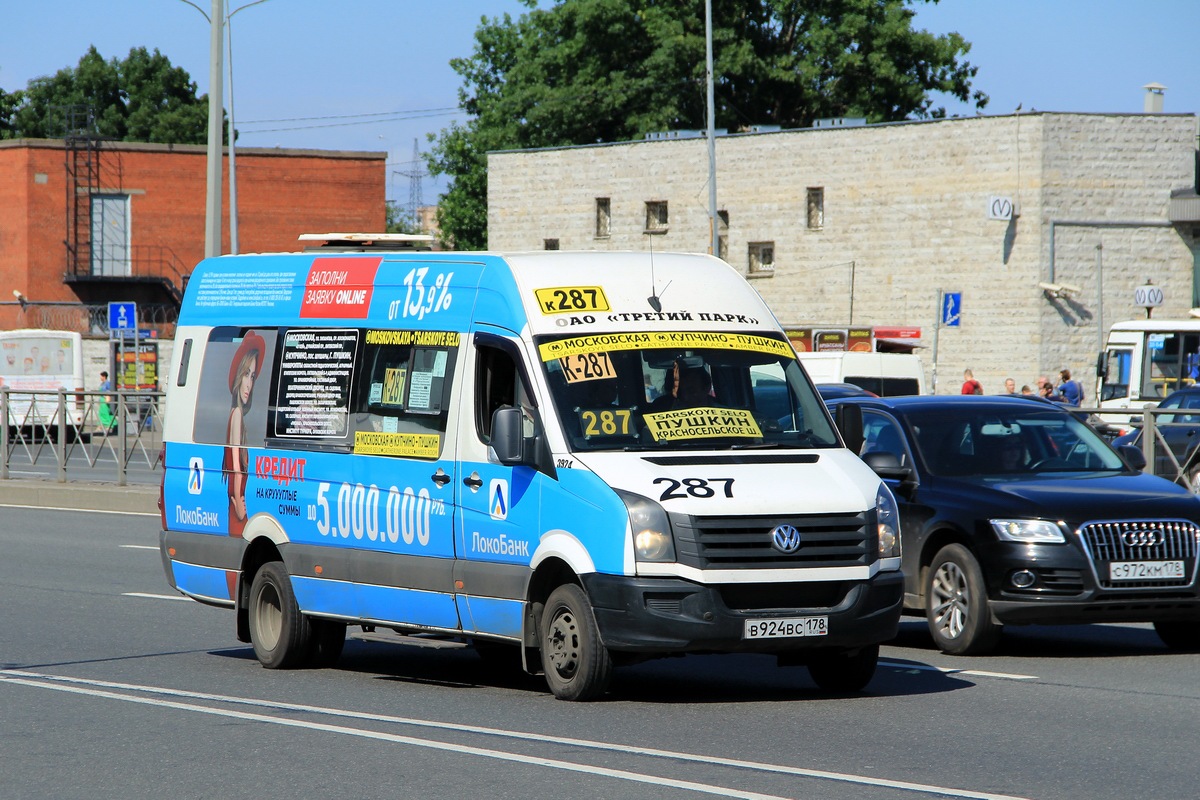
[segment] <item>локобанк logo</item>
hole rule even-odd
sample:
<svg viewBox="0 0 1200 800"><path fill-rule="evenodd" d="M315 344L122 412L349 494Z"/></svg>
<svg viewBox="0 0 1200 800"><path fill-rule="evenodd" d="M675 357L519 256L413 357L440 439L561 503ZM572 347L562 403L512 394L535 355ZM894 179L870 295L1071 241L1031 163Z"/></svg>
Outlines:
<svg viewBox="0 0 1200 800"><path fill-rule="evenodd" d="M491 518L497 520L503 520L507 518L509 496L507 480L501 479L494 479L490 481L489 492L489 502L488 511Z"/></svg>
<svg viewBox="0 0 1200 800"><path fill-rule="evenodd" d="M189 466L188 481L187 485L189 494L196 495L202 495L204 470L203 459L200 457L192 457L189 462Z"/></svg>

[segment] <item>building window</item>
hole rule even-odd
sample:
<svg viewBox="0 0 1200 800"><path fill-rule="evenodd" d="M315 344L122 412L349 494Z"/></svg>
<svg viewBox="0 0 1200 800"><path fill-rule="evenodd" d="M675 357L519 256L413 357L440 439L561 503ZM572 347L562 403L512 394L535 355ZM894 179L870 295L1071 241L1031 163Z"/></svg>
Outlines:
<svg viewBox="0 0 1200 800"><path fill-rule="evenodd" d="M824 192L823 187L808 187L807 192L806 216L807 228L811 230L818 230L823 228L824 220Z"/></svg>
<svg viewBox="0 0 1200 800"><path fill-rule="evenodd" d="M645 233L663 233L667 232L669 223L668 208L668 203L665 201L647 201L645 205L646 210Z"/></svg>
<svg viewBox="0 0 1200 800"><path fill-rule="evenodd" d="M748 245L748 261L750 274L774 274L774 242L755 242Z"/></svg>
<svg viewBox="0 0 1200 800"><path fill-rule="evenodd" d="M728 248L729 212L721 209L718 213L718 257L728 262Z"/></svg>
<svg viewBox="0 0 1200 800"><path fill-rule="evenodd" d="M560 249L559 243L559 239L555 238L550 239L544 239L544 250L551 251L556 251Z"/></svg>
<svg viewBox="0 0 1200 800"><path fill-rule="evenodd" d="M610 236L611 232L611 202L610 198L604 197L595 199L595 236L598 238L606 238Z"/></svg>

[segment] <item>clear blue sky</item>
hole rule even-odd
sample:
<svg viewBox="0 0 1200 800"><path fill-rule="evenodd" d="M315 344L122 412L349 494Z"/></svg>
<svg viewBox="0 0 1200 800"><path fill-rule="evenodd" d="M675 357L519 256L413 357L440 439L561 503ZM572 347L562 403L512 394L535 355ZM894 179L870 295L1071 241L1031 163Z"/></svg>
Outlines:
<svg viewBox="0 0 1200 800"><path fill-rule="evenodd" d="M448 60L472 53L474 32L482 16L519 15L525 6L514 0L273 0L241 10L251 0L225 0L232 17L235 113L240 145L381 151L389 152L389 198L407 204L410 179L397 173L410 170L415 139L424 152L427 135L464 118L454 110L460 83ZM916 27L939 33L958 31L973 45L967 60L980 68L974 85L992 97L985 114L1010 114L1020 102L1026 111L1139 112L1145 83L1166 84L1165 111L1200 113L1199 0L944 0L938 5L917 3ZM180 0L6 0L0 13L0 89L23 89L29 80L75 64L93 43L105 58L124 58L132 47L156 48L191 75L201 94L208 91L209 31L203 15ZM423 201L432 204L445 182L424 180ZM952 114L975 114L973 109L947 98L938 98ZM207 12L212 0L193 0Z"/></svg>

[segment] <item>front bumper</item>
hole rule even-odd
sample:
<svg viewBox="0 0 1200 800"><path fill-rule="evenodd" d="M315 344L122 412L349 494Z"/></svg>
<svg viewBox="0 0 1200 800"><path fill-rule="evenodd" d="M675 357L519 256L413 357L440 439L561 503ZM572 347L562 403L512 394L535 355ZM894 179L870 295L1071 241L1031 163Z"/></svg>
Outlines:
<svg viewBox="0 0 1200 800"><path fill-rule="evenodd" d="M1022 545L1010 543L995 543L981 553L981 564L985 571L991 610L997 621L1007 624L1082 624L1104 622L1150 622L1172 620L1200 620L1200 589L1196 584L1194 559L1184 559L1189 578L1185 585L1103 586L1097 575L1106 575L1108 562L1101 560L1094 562L1074 543L1055 545ZM1026 588L1017 588L1012 581L1013 574L1027 571L1035 576L1035 584Z"/></svg>
<svg viewBox="0 0 1200 800"><path fill-rule="evenodd" d="M902 608L903 579L900 571L880 572L867 581L847 581L824 584L792 584L767 586L762 596L772 596L772 608L747 598L755 595L752 585L704 585L677 578L646 578L593 574L582 576L604 644L611 650L630 653L735 652L781 653L814 648L856 648L889 640L896 635ZM828 634L823 636L761 639L743 639L745 620L809 616L828 616ZM778 607L778 599L790 597L796 606Z"/></svg>

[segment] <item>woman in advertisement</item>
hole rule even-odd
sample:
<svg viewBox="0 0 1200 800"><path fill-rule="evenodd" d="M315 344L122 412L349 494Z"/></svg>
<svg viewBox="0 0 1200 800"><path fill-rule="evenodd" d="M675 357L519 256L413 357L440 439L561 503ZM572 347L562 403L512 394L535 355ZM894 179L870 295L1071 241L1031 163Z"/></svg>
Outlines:
<svg viewBox="0 0 1200 800"><path fill-rule="evenodd" d="M248 332L237 349L231 362L228 382L232 402L228 422L223 468L223 476L226 480L229 499L229 535L241 538L247 519L245 495L249 462L244 423L252 402L254 383L259 374L266 347L263 338L256 333Z"/></svg>

